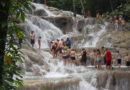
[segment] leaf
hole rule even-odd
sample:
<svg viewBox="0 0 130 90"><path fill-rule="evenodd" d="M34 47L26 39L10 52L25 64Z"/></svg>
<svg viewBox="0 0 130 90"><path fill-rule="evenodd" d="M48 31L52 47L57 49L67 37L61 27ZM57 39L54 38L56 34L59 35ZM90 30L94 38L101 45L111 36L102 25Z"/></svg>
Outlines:
<svg viewBox="0 0 130 90"><path fill-rule="evenodd" d="M19 86L23 86L23 82L19 80L20 81L15 81L15 84Z"/></svg>
<svg viewBox="0 0 130 90"><path fill-rule="evenodd" d="M21 16L22 21L25 21L25 15L22 11Z"/></svg>
<svg viewBox="0 0 130 90"><path fill-rule="evenodd" d="M20 16L20 13L18 12L16 15L17 20Z"/></svg>
<svg viewBox="0 0 130 90"><path fill-rule="evenodd" d="M6 55L4 57L5 62L10 65L12 64L12 61L10 56Z"/></svg>

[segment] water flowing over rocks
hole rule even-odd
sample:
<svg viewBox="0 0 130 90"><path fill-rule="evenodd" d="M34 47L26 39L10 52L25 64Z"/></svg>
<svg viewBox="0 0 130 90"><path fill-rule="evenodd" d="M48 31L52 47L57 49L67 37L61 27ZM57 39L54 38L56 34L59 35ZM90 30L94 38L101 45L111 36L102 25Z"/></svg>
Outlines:
<svg viewBox="0 0 130 90"><path fill-rule="evenodd" d="M42 17L42 18L47 20L48 21L52 23L56 26L60 28L63 32L63 33L72 32L73 30L73 21L72 17L69 17L61 16L59 17Z"/></svg>
<svg viewBox="0 0 130 90"><path fill-rule="evenodd" d="M27 17L25 21L25 23L20 23L21 27L23 30L27 38L23 43L21 51L24 53L24 63L18 65L24 69L22 70L26 72L23 79L25 84L24 87L19 87L18 90L130 90L129 83L130 85L130 73L127 69L126 72L125 72L121 70L115 70L111 71L103 70L97 70L92 66L86 66L64 65L64 64L61 58L53 58L53 57L49 51L50 51L49 46L49 42L61 38L65 39L68 37L72 38L73 43L73 47L77 49L84 48L90 48L91 50L94 48L98 48L102 46L119 49L123 53L130 52L130 45L129 47L130 41L130 33L128 30L120 31L122 30L117 31L115 30L114 25L104 21L100 23L97 23L95 18L89 17L90 18L85 18L80 15L78 15L75 17L73 16L73 12L65 11L55 8L44 5L32 3L34 7L31 11L26 13ZM37 50L38 46L37 41L35 44L34 48L31 48L30 42L29 35L32 30L36 35L36 41L38 37L41 36L42 38L42 46L40 50L38 48ZM127 25L127 29L129 28Z"/></svg>

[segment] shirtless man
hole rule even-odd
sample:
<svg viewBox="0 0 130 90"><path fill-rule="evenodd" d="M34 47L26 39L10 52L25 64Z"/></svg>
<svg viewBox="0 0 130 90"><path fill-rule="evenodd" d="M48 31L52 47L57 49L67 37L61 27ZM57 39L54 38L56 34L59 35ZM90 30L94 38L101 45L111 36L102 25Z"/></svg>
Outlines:
<svg viewBox="0 0 130 90"><path fill-rule="evenodd" d="M125 55L124 60L126 61L126 65L129 69L130 65L130 57L127 53L126 56Z"/></svg>
<svg viewBox="0 0 130 90"><path fill-rule="evenodd" d="M34 47L35 41L35 35L33 30L30 35L30 38L32 47Z"/></svg>
<svg viewBox="0 0 130 90"><path fill-rule="evenodd" d="M57 53L61 55L62 54L62 50L64 46L64 42L63 39L59 41L58 44Z"/></svg>

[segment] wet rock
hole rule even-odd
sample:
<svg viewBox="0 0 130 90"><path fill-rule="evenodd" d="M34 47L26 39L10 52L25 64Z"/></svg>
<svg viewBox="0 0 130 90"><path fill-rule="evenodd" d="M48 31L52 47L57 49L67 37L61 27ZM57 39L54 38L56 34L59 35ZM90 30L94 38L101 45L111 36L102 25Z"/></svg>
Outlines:
<svg viewBox="0 0 130 90"><path fill-rule="evenodd" d="M43 9L39 9L34 11L34 15L39 16L47 16L48 15Z"/></svg>
<svg viewBox="0 0 130 90"><path fill-rule="evenodd" d="M73 21L72 17L66 17L60 16L62 17L43 17L41 18L45 19L49 21L58 27L64 32L62 33L72 32Z"/></svg>

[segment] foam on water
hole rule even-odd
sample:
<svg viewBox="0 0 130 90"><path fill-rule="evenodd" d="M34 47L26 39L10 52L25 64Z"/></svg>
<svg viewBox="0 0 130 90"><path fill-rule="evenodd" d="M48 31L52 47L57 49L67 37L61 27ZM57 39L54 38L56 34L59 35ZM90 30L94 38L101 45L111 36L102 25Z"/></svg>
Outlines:
<svg viewBox="0 0 130 90"><path fill-rule="evenodd" d="M97 44L97 43L100 39L101 35L105 33L106 31L106 25L102 25L101 28L102 29L97 32L92 32L87 36L89 36L93 38L91 39L84 44L83 47L91 47L95 48ZM90 28L90 29L94 27L90 25L87 27Z"/></svg>
<svg viewBox="0 0 130 90"><path fill-rule="evenodd" d="M31 68L32 72L26 72L26 74L25 78L34 78L39 76L37 75L41 75L38 77L43 78L58 78L71 77L75 77L80 79L81 80L79 84L80 89L78 90L97 90L96 86L97 84L96 71L90 71L87 67L81 66L76 66L72 64L66 65L65 66L63 60L59 59L54 59L52 55L48 52L42 51L41 50L39 54L45 58L43 58L41 59L42 63L43 61L45 65L40 65L36 63L34 64L32 64ZM78 33L77 28L77 22L79 22L75 19L74 18L72 19L76 21L75 22L73 26L73 32L66 35L63 35L62 31L54 25L46 20L43 19L37 16L32 15L28 15L26 19L25 25L26 23L27 27L25 30L28 34L28 36L31 31L34 31L36 35L36 37L37 39L39 35L40 36L42 37L42 47L40 48L48 48L49 46L48 42L49 43L52 40L54 40L58 38L64 38L72 36L76 33ZM105 31L105 25L100 27L102 29L97 32L93 32L88 35L93 37L93 40L87 41L84 46L85 47L96 47L96 44L100 38L100 37ZM41 9L43 9L48 15L49 16L57 16L51 12L47 9L47 6L42 5L33 3L33 4L36 8L36 10ZM32 62L29 57L25 55L24 57L26 58L29 63L33 63ZM86 26L90 29L93 29L94 26L92 25L88 25ZM70 17L74 13L66 11L64 13L70 14ZM35 48L38 48L38 44L35 44ZM37 53L37 52L33 54L32 55L38 54ZM88 68L91 67L93 66L88 66ZM91 79L87 81L86 79ZM27 68L26 66L25 68Z"/></svg>
<svg viewBox="0 0 130 90"><path fill-rule="evenodd" d="M39 36L43 37L42 38L42 43L41 48L49 48L49 42L58 38L59 37L63 35L62 31L51 23L45 20L40 18L41 17L33 16L29 15L28 18L27 17L25 23L27 26L27 28L25 28L25 32L29 33L28 34L32 31L34 31L34 32L36 36L36 40L37 41ZM38 47L38 43L36 42L35 46L37 49Z"/></svg>
<svg viewBox="0 0 130 90"><path fill-rule="evenodd" d="M43 9L48 15L49 16L58 16L54 14L48 10L48 6L40 4L32 3L35 7L36 10L41 9Z"/></svg>

